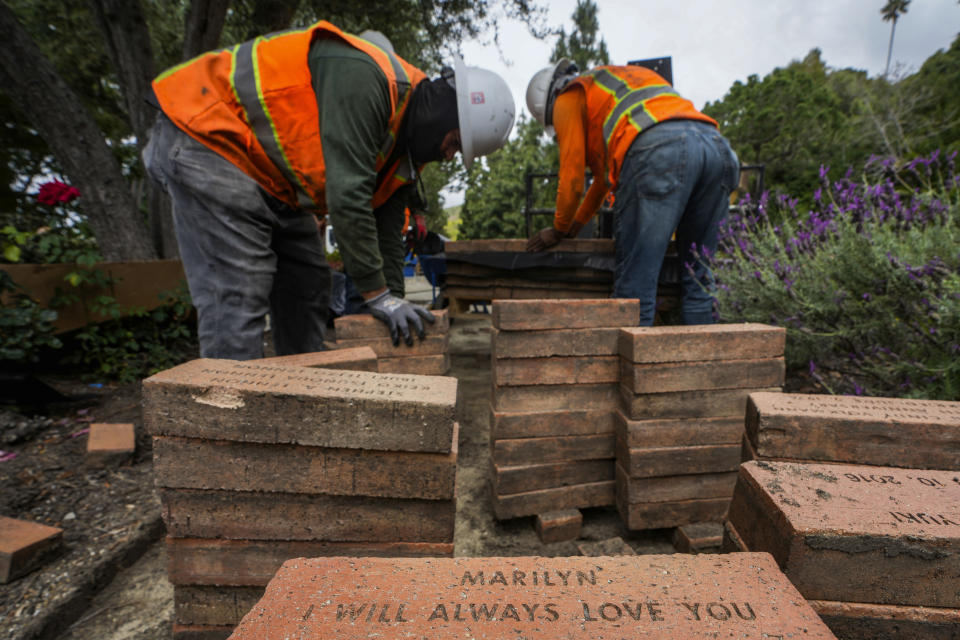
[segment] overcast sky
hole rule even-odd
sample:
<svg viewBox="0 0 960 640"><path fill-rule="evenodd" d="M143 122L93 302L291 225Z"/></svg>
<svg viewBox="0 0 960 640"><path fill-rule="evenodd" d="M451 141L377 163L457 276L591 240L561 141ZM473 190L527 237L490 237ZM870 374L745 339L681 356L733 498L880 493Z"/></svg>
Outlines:
<svg viewBox="0 0 960 640"><path fill-rule="evenodd" d="M773 70L805 56L812 48L820 48L827 66L866 70L872 77L884 73L891 23L882 21L880 11L886 0L597 0L600 32L607 46L612 64L624 64L629 60L671 56L676 89L701 109L706 102L720 100L734 83L756 73L761 78ZM891 69L898 65L901 71L915 71L935 51L948 48L960 29L960 3L956 0L913 0L897 22ZM540 41L531 36L525 26L504 19L500 34L502 54L492 45L464 42L463 53L466 64L489 68L501 74L511 87L519 114L527 112L525 102L526 85L534 72L548 64L555 40ZM576 0L539 0L549 6L547 22L550 27L563 26L569 34ZM446 205L459 204L463 197L450 194Z"/></svg>

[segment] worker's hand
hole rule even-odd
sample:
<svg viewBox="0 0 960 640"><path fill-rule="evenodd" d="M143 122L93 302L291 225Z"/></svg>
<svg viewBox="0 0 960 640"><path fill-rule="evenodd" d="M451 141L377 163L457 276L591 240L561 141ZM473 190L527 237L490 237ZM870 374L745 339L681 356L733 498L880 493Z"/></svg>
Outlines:
<svg viewBox="0 0 960 640"><path fill-rule="evenodd" d="M414 214L413 217L415 236L416 241L423 241L427 235L427 230L424 216L420 214Z"/></svg>
<svg viewBox="0 0 960 640"><path fill-rule="evenodd" d="M412 346L414 342L411 325L421 340L425 337L423 322L425 320L431 323L435 322L434 315L424 308L413 304L392 295L388 289L365 302L369 312L388 326L393 344L397 347L401 334L407 346Z"/></svg>
<svg viewBox="0 0 960 640"><path fill-rule="evenodd" d="M564 236L564 233L552 227L550 227L540 231L529 238L526 247L527 252L536 252L543 251L559 243Z"/></svg>

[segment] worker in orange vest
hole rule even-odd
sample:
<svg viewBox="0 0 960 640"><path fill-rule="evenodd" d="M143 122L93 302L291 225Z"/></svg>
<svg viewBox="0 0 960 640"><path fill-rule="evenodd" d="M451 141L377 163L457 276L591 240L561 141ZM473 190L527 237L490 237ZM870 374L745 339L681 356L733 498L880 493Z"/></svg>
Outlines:
<svg viewBox="0 0 960 640"><path fill-rule="evenodd" d="M560 161L558 190L554 223L528 239L527 250L541 251L558 243L563 237L574 237L596 212L609 190L615 192L614 212L615 266L614 297L640 299L640 326L653 325L658 277L671 236L676 232L680 258L685 266L681 283L683 320L687 324L708 324L713 322L712 272L692 253L694 244L699 255L716 250L718 226L727 213L729 192L737 185L739 162L726 139L719 133L716 121L698 111L656 72L637 66L601 66L581 75L573 62L566 58L538 72L530 81L526 95L528 108L537 120L556 135ZM595 178L584 196L584 175L587 165Z"/></svg>
<svg viewBox="0 0 960 640"><path fill-rule="evenodd" d="M322 350L332 278L314 216L330 215L346 271L364 298L367 311L387 324L395 345L401 336L409 346L433 317L427 310L404 300L402 226L405 206L413 199L420 168L427 162L451 158L460 150L465 164L502 146L512 128L515 107L507 85L496 73L456 62L434 80L395 54L388 40L376 31L353 36L323 20L311 26L261 37L230 48L209 52L162 73L152 84L160 114L144 153L145 168L171 195L179 249L198 316L201 356L244 360L262 357L264 320L269 311L278 355Z"/></svg>

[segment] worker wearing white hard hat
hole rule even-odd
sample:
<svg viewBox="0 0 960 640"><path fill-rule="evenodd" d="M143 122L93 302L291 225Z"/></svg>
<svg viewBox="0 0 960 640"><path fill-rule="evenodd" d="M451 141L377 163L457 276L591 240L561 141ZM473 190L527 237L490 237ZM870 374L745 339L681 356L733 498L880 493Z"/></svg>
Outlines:
<svg viewBox="0 0 960 640"><path fill-rule="evenodd" d="M511 129L516 108L504 81L493 73L455 61L455 72L432 79L396 54L385 35L371 30L354 36L323 20L310 27L261 38L207 54L162 73L152 84L160 115L143 157L148 171L171 195L181 257L197 313L201 356L244 360L262 357L264 318L270 312L277 355L323 350L332 278L314 217L327 219L335 229L344 269L363 299L366 310L386 324L395 343L402 337L410 346L434 316L404 299L402 227L406 206L417 201L418 170L427 162L451 159L461 147L465 165L503 145Z"/></svg>

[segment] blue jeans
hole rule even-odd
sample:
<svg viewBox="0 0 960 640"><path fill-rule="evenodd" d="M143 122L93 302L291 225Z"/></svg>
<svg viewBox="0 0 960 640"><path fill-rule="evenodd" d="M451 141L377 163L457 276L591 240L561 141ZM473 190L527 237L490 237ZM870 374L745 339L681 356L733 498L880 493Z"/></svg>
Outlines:
<svg viewBox="0 0 960 640"><path fill-rule="evenodd" d="M615 280L613 297L640 299L640 326L651 326L654 320L659 272L672 235L675 230L683 275L681 282L683 323L688 324L713 324L713 274L691 254L691 244L716 251L719 224L727 215L729 195L738 181L739 161L725 138L711 125L693 119L662 122L637 136L627 153L622 166L614 204ZM687 263L693 266L693 275L686 268Z"/></svg>
<svg viewBox="0 0 960 640"><path fill-rule="evenodd" d="M198 313L198 329L201 357L247 360L263 357L263 335L267 311L271 314L275 350L279 356L323 350L323 333L328 313L332 277L313 214L295 211L264 193L257 183L224 158L179 130L167 117L160 114L143 155L147 172L166 189L172 198L175 229L192 299Z"/></svg>

